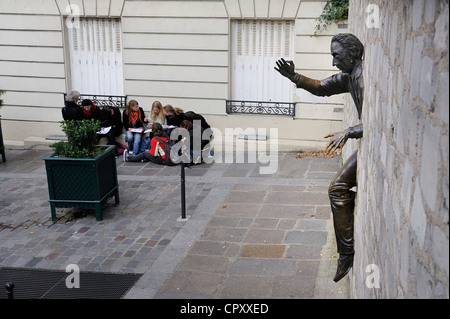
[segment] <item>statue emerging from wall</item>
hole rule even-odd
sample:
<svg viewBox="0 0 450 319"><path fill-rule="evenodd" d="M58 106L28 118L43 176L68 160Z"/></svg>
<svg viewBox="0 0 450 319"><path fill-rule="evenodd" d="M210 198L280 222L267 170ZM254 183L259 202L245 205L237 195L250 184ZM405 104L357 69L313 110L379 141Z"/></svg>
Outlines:
<svg viewBox="0 0 450 319"><path fill-rule="evenodd" d="M331 54L333 58L333 63L341 72L321 81L308 78L295 72L294 62L282 59L276 62L276 70L296 84L297 88L302 88L317 96L329 96L349 92L352 97L356 107L359 121L362 113L364 84L362 70L362 64L364 53L364 46L355 35L347 33L342 33L334 36L331 41ZM357 152L354 152L347 160L332 181L329 187L329 195L339 256L336 275L333 281L337 282L343 278L353 266L354 248L354 240L353 236L354 222L355 193L349 189L357 185ZM356 139L363 137L363 126L360 124L340 132L330 134L326 136L331 138L326 150L329 153L339 150L339 155L348 138Z"/></svg>

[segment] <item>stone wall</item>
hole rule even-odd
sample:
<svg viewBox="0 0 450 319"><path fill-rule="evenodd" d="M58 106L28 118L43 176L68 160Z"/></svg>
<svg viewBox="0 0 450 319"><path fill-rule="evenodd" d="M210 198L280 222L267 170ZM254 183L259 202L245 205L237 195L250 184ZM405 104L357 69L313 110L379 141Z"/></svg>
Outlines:
<svg viewBox="0 0 450 319"><path fill-rule="evenodd" d="M350 0L349 29L365 44L365 59L364 66L365 90L362 120L364 127L364 138L346 145L345 156L349 155L354 149L358 148L358 189L355 216L355 261L353 270L350 274L353 298L449 298L449 68L449 40L448 36L449 14L449 2L444 0L387 1L381 0ZM357 123L356 111L352 101L348 98L346 108L345 127Z"/></svg>

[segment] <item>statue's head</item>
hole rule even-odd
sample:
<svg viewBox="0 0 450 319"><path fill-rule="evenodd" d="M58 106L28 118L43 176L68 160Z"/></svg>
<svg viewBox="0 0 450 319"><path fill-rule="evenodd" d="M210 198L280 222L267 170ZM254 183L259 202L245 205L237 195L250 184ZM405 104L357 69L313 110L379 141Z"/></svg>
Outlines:
<svg viewBox="0 0 450 319"><path fill-rule="evenodd" d="M356 36L352 34L348 33L341 33L334 36L331 41L331 53L333 57L333 65L340 69L342 71L347 73L351 73L355 67L355 66L359 65L363 58L364 54L364 46Z"/></svg>

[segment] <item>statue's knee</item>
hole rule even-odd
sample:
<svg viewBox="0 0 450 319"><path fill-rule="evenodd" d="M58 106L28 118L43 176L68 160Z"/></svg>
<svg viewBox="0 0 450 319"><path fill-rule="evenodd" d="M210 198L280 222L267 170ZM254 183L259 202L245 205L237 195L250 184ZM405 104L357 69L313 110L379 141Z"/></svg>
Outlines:
<svg viewBox="0 0 450 319"><path fill-rule="evenodd" d="M329 185L328 190L328 194L330 198L335 196L339 196L339 195L342 191L342 187L339 186L333 183Z"/></svg>
<svg viewBox="0 0 450 319"><path fill-rule="evenodd" d="M350 191L351 187L349 185L345 184L339 184L331 183L328 189L328 195L331 202L337 205L346 205L346 202L354 200L354 192Z"/></svg>

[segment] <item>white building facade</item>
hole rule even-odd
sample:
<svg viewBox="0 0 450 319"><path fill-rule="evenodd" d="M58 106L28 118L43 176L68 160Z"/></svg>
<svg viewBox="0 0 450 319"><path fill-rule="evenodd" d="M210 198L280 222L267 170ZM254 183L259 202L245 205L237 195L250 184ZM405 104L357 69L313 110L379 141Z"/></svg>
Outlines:
<svg viewBox="0 0 450 319"><path fill-rule="evenodd" d="M339 71L331 65L330 42L334 34L347 31L334 24L318 36L313 36L317 18L324 7L324 1L287 0L150 0L143 1L124 0L0 0L0 89L7 90L1 112L4 141L8 148L32 147L52 135L62 135L60 125L64 94L74 89L84 94L107 95L125 95L128 100L135 98L147 113L155 100L204 115L210 125L222 131L226 128L267 128L278 128L279 149L299 150L321 149L326 143L323 136L342 129L344 95L320 98L298 89L274 70L276 60L282 57L294 61L298 72L313 78L322 79ZM227 110L227 105L237 105L229 101L237 101L243 105L251 101L275 109L278 102L291 103L293 111L287 114L267 115L257 111L252 114L239 113L242 109Z"/></svg>

